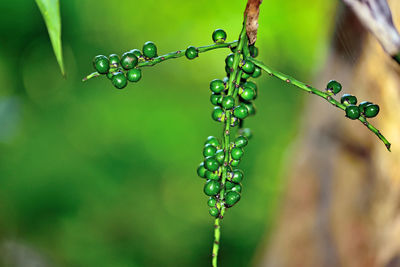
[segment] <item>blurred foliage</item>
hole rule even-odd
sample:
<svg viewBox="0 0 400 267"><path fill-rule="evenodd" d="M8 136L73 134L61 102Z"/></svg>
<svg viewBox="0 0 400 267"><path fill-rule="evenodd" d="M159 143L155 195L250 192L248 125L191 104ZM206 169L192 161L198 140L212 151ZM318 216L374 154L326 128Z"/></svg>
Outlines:
<svg viewBox="0 0 400 267"><path fill-rule="evenodd" d="M177 59L143 70L143 80L121 91L115 90L107 79L98 78L82 84L81 78L92 71L91 59L98 54L122 53L133 48L140 48L145 41L152 40L158 45L160 54L194 45L211 44L211 32L216 28L226 29L229 40L236 39L241 27L245 1L128 1L70 0L61 3L65 68L68 76L65 80L60 75L44 23L34 1L16 0L0 2L0 153L0 243L11 240L30 246L49 260L51 266L209 266L213 227L202 189L204 181L196 176L196 168L202 157L202 147L207 135L221 135L221 125L211 120L208 81L224 76L224 58L230 52L220 50L202 54L195 60ZM250 266L257 248L268 235L276 210L276 205L284 184L285 158L290 152L289 146L295 136L303 102L303 93L266 75L258 79L259 96L256 102L258 114L247 121L255 134L247 149L241 166L245 171L242 200L235 208L228 211L222 225L221 266ZM297 0L291 1L269 0L261 5L258 41L260 59L282 71L306 81L322 62L329 40L334 2Z"/></svg>

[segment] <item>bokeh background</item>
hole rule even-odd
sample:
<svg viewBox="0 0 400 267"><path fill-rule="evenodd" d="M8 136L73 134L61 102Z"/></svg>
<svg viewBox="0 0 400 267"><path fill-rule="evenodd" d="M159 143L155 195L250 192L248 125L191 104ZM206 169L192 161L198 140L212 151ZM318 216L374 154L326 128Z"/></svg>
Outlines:
<svg viewBox="0 0 400 267"><path fill-rule="evenodd" d="M143 79L138 84L131 84L124 90L116 90L104 76L84 83L80 79L92 71L92 58L98 54L122 53L134 48L141 48L145 41L152 40L158 45L159 54L187 47L211 44L211 32L217 28L226 29L229 40L235 40L239 33L246 1L177 1L127 1L73 0L61 1L63 51L67 75L65 80L61 75L40 13L33 0L0 1L0 266L208 266L211 254L213 219L208 215L207 198L202 191L204 181L196 176L196 168L202 157L203 144L208 135L221 135L221 125L212 120L208 88L210 80L224 77L224 59L230 50L211 51L192 61L182 58L168 61L151 68L143 68ZM277 211L276 207L284 187L291 147L298 128L307 95L264 74L257 80L260 95L256 101L257 115L246 120L254 135L246 150L241 166L245 171L242 199L238 205L228 211L223 221L220 260L221 266L250 266L254 261L257 249L268 240ZM315 0L267 0L261 6L257 46L260 50L259 59L280 70L307 82L311 82L326 58L332 33L335 1Z"/></svg>

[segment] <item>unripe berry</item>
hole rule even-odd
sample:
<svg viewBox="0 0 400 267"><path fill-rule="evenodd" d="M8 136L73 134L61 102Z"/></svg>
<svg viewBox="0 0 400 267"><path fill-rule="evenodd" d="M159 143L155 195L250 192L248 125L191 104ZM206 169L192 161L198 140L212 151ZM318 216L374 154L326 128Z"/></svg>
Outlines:
<svg viewBox="0 0 400 267"><path fill-rule="evenodd" d="M370 104L366 106L365 109L364 113L367 118L371 118L376 116L379 112L380 109L378 105L374 104Z"/></svg>
<svg viewBox="0 0 400 267"><path fill-rule="evenodd" d="M219 210L215 207L210 207L209 212L209 214L213 217L217 217L219 214Z"/></svg>
<svg viewBox="0 0 400 267"><path fill-rule="evenodd" d="M132 53L139 59L142 55L141 51L138 49L133 49L129 51Z"/></svg>
<svg viewBox="0 0 400 267"><path fill-rule="evenodd" d="M334 80L332 80L328 82L326 89L327 91L333 93L335 95L341 91L342 89L342 85L338 82Z"/></svg>
<svg viewBox="0 0 400 267"><path fill-rule="evenodd" d="M348 104L355 105L357 102L357 98L355 96L348 94L343 94L343 96L341 98L341 103L343 104L350 105Z"/></svg>
<svg viewBox="0 0 400 267"><path fill-rule="evenodd" d="M258 48L256 46L252 45L250 45L249 48L249 50L251 57L256 58L258 56L259 52Z"/></svg>
<svg viewBox="0 0 400 267"><path fill-rule="evenodd" d="M261 68L257 67L255 67L254 71L251 75L252 78L257 78L261 76L262 72Z"/></svg>
<svg viewBox="0 0 400 267"><path fill-rule="evenodd" d="M220 176L219 176L217 171L211 172L213 171L206 170L205 175L207 179L212 180L220 180Z"/></svg>
<svg viewBox="0 0 400 267"><path fill-rule="evenodd" d="M220 165L214 156L209 156L211 157L206 157L204 161L204 167L208 170L212 172L217 171Z"/></svg>
<svg viewBox="0 0 400 267"><path fill-rule="evenodd" d="M213 92L218 94L225 90L225 85L223 81L219 79L215 79L210 82L210 90Z"/></svg>
<svg viewBox="0 0 400 267"><path fill-rule="evenodd" d="M217 202L217 201L214 197L210 197L207 203L209 207L215 207L215 206Z"/></svg>
<svg viewBox="0 0 400 267"><path fill-rule="evenodd" d="M249 61L243 61L241 65L241 69L246 72L246 73L251 74L254 72L255 68L255 67L254 63L253 63Z"/></svg>
<svg viewBox="0 0 400 267"><path fill-rule="evenodd" d="M225 194L225 202L228 207L230 207L236 204L240 199L240 194L238 192L232 191L230 191Z"/></svg>
<svg viewBox="0 0 400 267"><path fill-rule="evenodd" d="M217 106L216 108L215 106L212 112L212 118L216 121L220 122L224 120L225 116L225 114L223 110L222 111L221 107Z"/></svg>
<svg viewBox="0 0 400 267"><path fill-rule="evenodd" d="M222 43L226 40L227 36L226 32L224 30L220 29L217 29L213 32L212 37L212 38L215 43Z"/></svg>
<svg viewBox="0 0 400 267"><path fill-rule="evenodd" d="M204 166L204 162L201 162L197 169L197 173L199 177L204 178L206 178L206 171L207 171Z"/></svg>
<svg viewBox="0 0 400 267"><path fill-rule="evenodd" d="M235 169L232 176L231 181L235 183L240 183L242 180L244 176L243 171L242 171L239 169Z"/></svg>
<svg viewBox="0 0 400 267"><path fill-rule="evenodd" d="M204 188L204 193L209 196L213 196L217 195L220 191L221 186L219 182L215 180L208 180L205 185Z"/></svg>
<svg viewBox="0 0 400 267"><path fill-rule="evenodd" d="M248 110L249 116L254 115L255 115L256 111L256 107L255 107L254 103L250 102L251 103L243 103L243 105L245 105Z"/></svg>
<svg viewBox="0 0 400 267"><path fill-rule="evenodd" d="M122 67L126 70L132 69L133 68L137 65L138 61L138 59L134 54L130 52L125 52L121 57L121 58L120 62Z"/></svg>
<svg viewBox="0 0 400 267"><path fill-rule="evenodd" d="M240 164L240 160L232 160L229 162L230 166L235 167L236 167Z"/></svg>
<svg viewBox="0 0 400 267"><path fill-rule="evenodd" d="M247 117L248 115L248 109L242 104L238 105L240 106L235 107L234 112L234 116L240 119L243 119Z"/></svg>
<svg viewBox="0 0 400 267"><path fill-rule="evenodd" d="M238 136L235 140L234 142L235 146L240 148L245 147L248 143L248 139L244 136L240 135L242 136Z"/></svg>
<svg viewBox="0 0 400 267"><path fill-rule="evenodd" d="M234 107L235 101L233 97L231 96L225 96L222 101L222 107L225 109L230 109Z"/></svg>
<svg viewBox="0 0 400 267"><path fill-rule="evenodd" d="M256 98L256 94L255 90L251 87L249 87L245 86L244 88L240 88L239 90L239 94L243 100L250 101Z"/></svg>
<svg viewBox="0 0 400 267"><path fill-rule="evenodd" d="M214 156L216 154L217 148L211 145L212 144L208 144L204 147L203 152L203 156L205 157Z"/></svg>
<svg viewBox="0 0 400 267"><path fill-rule="evenodd" d="M107 57L103 55L97 55L93 60L93 65L96 71L101 74L106 74L109 70L110 66L109 65L109 61Z"/></svg>
<svg viewBox="0 0 400 267"><path fill-rule="evenodd" d="M360 116L360 112L358 106L352 104L348 106L347 106L345 110L346 114L346 118L347 117L353 120L358 119Z"/></svg>
<svg viewBox="0 0 400 267"><path fill-rule="evenodd" d="M117 72L113 74L112 79L112 83L117 89L121 89L125 88L127 84L127 80L123 72Z"/></svg>
<svg viewBox="0 0 400 267"><path fill-rule="evenodd" d="M234 54L232 53L228 55L225 60L226 65L230 68L234 67L233 66L234 60Z"/></svg>
<svg viewBox="0 0 400 267"><path fill-rule="evenodd" d="M212 93L210 97L210 102L214 105L216 106L222 103L223 96L220 94Z"/></svg>
<svg viewBox="0 0 400 267"><path fill-rule="evenodd" d="M185 52L185 56L189 59L191 60L197 57L198 57L198 52L197 48L193 46L189 46L186 50Z"/></svg>
<svg viewBox="0 0 400 267"><path fill-rule="evenodd" d="M365 110L365 107L370 104L371 104L373 103L368 101L364 101L359 104L359 109L361 114L364 114Z"/></svg>
<svg viewBox="0 0 400 267"><path fill-rule="evenodd" d="M109 61L110 67L114 67L114 68L118 67L119 63L120 63L120 59L118 55L116 54L111 54L109 57Z"/></svg>
<svg viewBox="0 0 400 267"><path fill-rule="evenodd" d="M218 163L221 165L223 164L225 156L225 154L224 150L220 149L216 151L215 157Z"/></svg>
<svg viewBox="0 0 400 267"><path fill-rule="evenodd" d="M252 132L250 128L243 128L239 130L238 134L245 136L249 141L252 137Z"/></svg>
<svg viewBox="0 0 400 267"><path fill-rule="evenodd" d="M205 145L210 144L215 147L220 147L220 143L218 139L217 138L213 136L209 136L206 141L204 145L207 146Z"/></svg>
<svg viewBox="0 0 400 267"><path fill-rule="evenodd" d="M142 76L141 69L136 69L137 68L133 69L130 69L126 74L127 79L131 82L138 82L141 78Z"/></svg>
<svg viewBox="0 0 400 267"><path fill-rule="evenodd" d="M157 57L157 49L156 44L151 41L147 41L143 46L143 50L142 48L143 54L144 56L148 58L152 58Z"/></svg>
<svg viewBox="0 0 400 267"><path fill-rule="evenodd" d="M232 159L236 160L240 160L244 152L243 152L242 148L238 147L234 147L231 151L231 155Z"/></svg>

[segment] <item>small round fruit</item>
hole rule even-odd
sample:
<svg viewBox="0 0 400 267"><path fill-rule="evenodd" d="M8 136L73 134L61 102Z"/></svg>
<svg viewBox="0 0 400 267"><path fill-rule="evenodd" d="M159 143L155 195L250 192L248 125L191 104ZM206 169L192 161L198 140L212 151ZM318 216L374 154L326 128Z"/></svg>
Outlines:
<svg viewBox="0 0 400 267"><path fill-rule="evenodd" d="M109 61L107 57L103 55L99 55L95 57L93 61L93 65L96 71L101 74L106 74L109 70L110 66L109 65Z"/></svg>
<svg viewBox="0 0 400 267"><path fill-rule="evenodd" d="M220 94L212 93L210 97L210 102L214 105L216 106L222 103L223 96Z"/></svg>
<svg viewBox="0 0 400 267"><path fill-rule="evenodd" d="M109 57L109 62L110 66L115 68L116 66L117 68L120 62L120 59L118 55L116 54L111 54Z"/></svg>
<svg viewBox="0 0 400 267"><path fill-rule="evenodd" d="M206 178L206 171L207 171L204 166L204 162L201 162L198 167L197 169L197 173L199 177L204 178Z"/></svg>
<svg viewBox="0 0 400 267"><path fill-rule="evenodd" d="M226 40L227 36L226 32L224 30L220 29L216 29L216 31L215 29L212 35L212 38L215 43L222 43Z"/></svg>
<svg viewBox="0 0 400 267"><path fill-rule="evenodd" d="M211 145L212 144L208 144L204 147L203 152L203 156L205 157L214 156L216 154L217 148Z"/></svg>
<svg viewBox="0 0 400 267"><path fill-rule="evenodd" d="M212 157L206 157L204 161L204 167L208 170L212 172L216 171L216 169L217 171L220 165L214 156L210 156Z"/></svg>
<svg viewBox="0 0 400 267"><path fill-rule="evenodd" d="M252 78L257 78L261 76L262 72L261 68L257 67L255 67L254 71L251 75Z"/></svg>
<svg viewBox="0 0 400 267"><path fill-rule="evenodd" d="M255 90L251 87L245 87L239 91L239 93L242 99L247 100L245 101L250 101L254 99L255 99L256 95L256 94Z"/></svg>
<svg viewBox="0 0 400 267"><path fill-rule="evenodd" d="M248 109L242 104L238 105L240 106L235 107L234 112L234 116L240 119L243 119L247 117L248 115Z"/></svg>
<svg viewBox="0 0 400 267"><path fill-rule="evenodd" d="M359 104L359 109L361 114L364 114L365 110L365 107L370 104L371 104L373 103L368 101L364 101Z"/></svg>
<svg viewBox="0 0 400 267"><path fill-rule="evenodd" d="M226 65L230 68L234 67L233 66L234 60L234 54L232 53L228 55L225 60Z"/></svg>
<svg viewBox="0 0 400 267"><path fill-rule="evenodd" d="M223 164L225 158L225 154L224 150L220 149L216 151L215 157L218 163L221 165Z"/></svg>
<svg viewBox="0 0 400 267"><path fill-rule="evenodd" d="M217 171L213 172L206 170L205 174L207 179L212 180L220 180L220 176L218 175Z"/></svg>
<svg viewBox="0 0 400 267"><path fill-rule="evenodd" d="M249 48L249 50L251 57L256 58L258 56L259 52L258 48L256 46L252 45L250 45Z"/></svg>
<svg viewBox="0 0 400 267"><path fill-rule="evenodd" d="M236 185L232 187L231 190L231 191L235 191L236 192L241 193L242 190L242 186L239 184L234 184Z"/></svg>
<svg viewBox="0 0 400 267"><path fill-rule="evenodd" d="M214 197L210 197L207 203L209 207L215 207L215 206L217 202L217 201Z"/></svg>
<svg viewBox="0 0 400 267"><path fill-rule="evenodd" d="M352 104L348 106L347 106L345 110L346 114L347 117L353 120L358 119L360 116L360 112L358 106Z"/></svg>
<svg viewBox="0 0 400 267"><path fill-rule="evenodd" d="M239 130L238 134L245 136L249 141L252 137L252 132L250 128L243 128Z"/></svg>
<svg viewBox="0 0 400 267"><path fill-rule="evenodd" d="M214 196L216 195L220 192L221 186L219 182L215 180L208 180L205 185L204 188L204 193L209 196Z"/></svg>
<svg viewBox="0 0 400 267"><path fill-rule="evenodd" d="M234 107L235 103L235 101L233 97L231 96L225 96L222 101L222 107L225 109L230 109Z"/></svg>
<svg viewBox="0 0 400 267"><path fill-rule="evenodd" d="M149 41L144 44L142 49L143 53L144 56L148 58L153 58L157 56L157 48L154 42L150 41Z"/></svg>
<svg viewBox="0 0 400 267"><path fill-rule="evenodd" d="M244 152L243 152L242 148L238 147L236 147L231 150L231 155L232 159L237 160L241 159L241 156L242 158Z"/></svg>
<svg viewBox="0 0 400 267"><path fill-rule="evenodd" d="M130 52L132 53L139 59L142 55L141 51L138 49L132 49Z"/></svg>
<svg viewBox="0 0 400 267"><path fill-rule="evenodd" d="M138 63L138 59L134 54L130 52L125 52L121 57L121 58L120 62L122 67L126 70L128 70L134 68Z"/></svg>
<svg viewBox="0 0 400 267"><path fill-rule="evenodd" d="M231 165L229 166L236 167L240 164L240 160L231 160L229 164Z"/></svg>
<svg viewBox="0 0 400 267"><path fill-rule="evenodd" d="M248 110L249 116L254 115L255 115L256 111L256 109L254 103L250 102L251 103L243 103L246 107Z"/></svg>
<svg viewBox="0 0 400 267"><path fill-rule="evenodd" d="M215 79L210 82L210 90L213 92L218 94L225 90L225 85L223 81L219 79Z"/></svg>
<svg viewBox="0 0 400 267"><path fill-rule="evenodd" d="M242 70L249 74L252 74L254 72L255 68L255 67L254 63L253 63L249 61L244 61L241 66Z"/></svg>
<svg viewBox="0 0 400 267"><path fill-rule="evenodd" d="M141 69L136 69L137 68L133 69L130 69L126 74L127 79L131 82L138 82L141 78L142 76Z"/></svg>
<svg viewBox="0 0 400 267"><path fill-rule="evenodd" d="M225 115L224 111L220 108L222 107L216 106L218 107L214 107L214 108L211 115L212 115L212 117L215 121L219 121L220 122L224 119Z"/></svg>
<svg viewBox="0 0 400 267"><path fill-rule="evenodd" d="M243 179L244 176L243 171L242 171L239 169L235 169L233 172L233 177L232 175L231 181L234 183L240 183Z"/></svg>
<svg viewBox="0 0 400 267"><path fill-rule="evenodd" d="M215 207L210 207L209 212L209 214L213 217L217 217L219 214L219 210Z"/></svg>
<svg viewBox="0 0 400 267"><path fill-rule="evenodd" d="M198 52L197 48L193 46L189 46L186 50L185 52L185 56L190 60L194 59L194 58L198 57Z"/></svg>
<svg viewBox="0 0 400 267"><path fill-rule="evenodd" d="M238 136L235 140L234 142L235 146L240 148L245 147L248 143L248 139L244 136L240 135L242 136Z"/></svg>
<svg viewBox="0 0 400 267"><path fill-rule="evenodd" d="M341 98L341 103L344 104L348 104L355 105L357 102L357 98L355 96L348 94L343 94L343 96Z"/></svg>
<svg viewBox="0 0 400 267"><path fill-rule="evenodd" d="M230 191L225 194L225 201L226 205L230 207L234 205L239 201L241 196L240 195L239 193L234 191Z"/></svg>
<svg viewBox="0 0 400 267"><path fill-rule="evenodd" d="M370 104L366 106L365 109L364 113L367 118L371 118L376 116L379 113L380 109L378 105L374 104Z"/></svg>
<svg viewBox="0 0 400 267"><path fill-rule="evenodd" d="M121 89L125 88L127 84L127 80L123 72L117 72L113 74L112 79L112 83L117 89Z"/></svg>
<svg viewBox="0 0 400 267"><path fill-rule="evenodd" d="M209 136L206 141L204 145L210 144L214 146L215 147L219 147L220 145L220 143L217 138L213 136Z"/></svg>
<svg viewBox="0 0 400 267"><path fill-rule="evenodd" d="M326 89L327 91L333 93L335 95L341 91L342 89L342 85L338 82L334 80L332 80L328 82Z"/></svg>
<svg viewBox="0 0 400 267"><path fill-rule="evenodd" d="M228 180L225 184L225 189L227 190L231 190L236 184L229 181Z"/></svg>
<svg viewBox="0 0 400 267"><path fill-rule="evenodd" d="M257 84L251 81L248 81L244 83L243 86L244 87L250 87L254 89L257 95L258 89Z"/></svg>

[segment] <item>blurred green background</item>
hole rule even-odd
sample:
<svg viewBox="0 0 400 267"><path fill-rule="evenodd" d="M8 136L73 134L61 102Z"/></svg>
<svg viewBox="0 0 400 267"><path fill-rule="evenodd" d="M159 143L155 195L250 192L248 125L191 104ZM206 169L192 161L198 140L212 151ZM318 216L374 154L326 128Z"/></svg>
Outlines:
<svg viewBox="0 0 400 267"><path fill-rule="evenodd" d="M212 121L208 87L211 79L224 77L224 59L230 50L211 51L192 61L181 58L143 69L143 79L137 84L131 84L124 90L116 90L104 76L82 84L81 78L92 71L92 58L98 54L122 53L134 48L141 48L145 41L152 40L157 44L160 54L187 47L211 44L211 32L217 28L226 29L229 40L235 40L239 33L246 1L233 0L229 1L127 1L73 0L61 1L64 55L67 78L62 78L40 13L33 0L0 1L0 257L2 266L31 266L13 263L20 250L31 252L24 257L27 262L38 257L50 266L116 266L209 266L212 241L213 219L208 215L207 198L202 191L204 181L196 176L196 168L202 157L202 148L207 135L221 135L221 125ZM258 114L245 122L252 129L254 136L246 150L241 167L246 170L241 203L228 211L223 221L220 266L248 266L252 264L258 247L266 242L276 215L276 206L284 186L290 146L296 135L305 102L305 94L264 74L258 81L259 96L256 102ZM260 60L303 81L312 81L313 74L323 63L329 47L335 2L322 0L267 0L261 6L257 46L260 50Z"/></svg>

